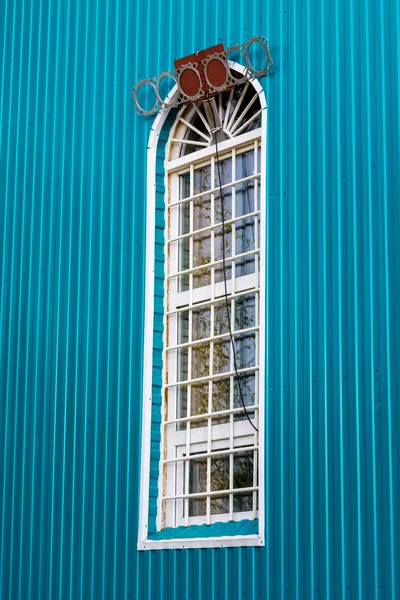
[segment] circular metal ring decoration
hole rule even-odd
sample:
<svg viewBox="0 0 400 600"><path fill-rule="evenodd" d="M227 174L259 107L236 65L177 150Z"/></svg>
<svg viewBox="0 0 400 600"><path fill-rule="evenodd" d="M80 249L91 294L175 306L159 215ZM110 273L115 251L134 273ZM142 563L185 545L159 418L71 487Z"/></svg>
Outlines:
<svg viewBox="0 0 400 600"><path fill-rule="evenodd" d="M157 77L157 98L161 108L162 109L170 108L176 105L176 102L171 99L168 100L168 96L171 91L169 92L165 98L162 98L160 92L160 86L163 81L168 78L174 82L174 85L178 85L178 80L176 72L166 71L162 73Z"/></svg>
<svg viewBox="0 0 400 600"><path fill-rule="evenodd" d="M136 84L132 89L133 96L137 110L140 115L147 116L153 114L158 110L159 106L158 93L154 79L144 79ZM139 91L145 87L143 86L148 86L154 91L154 95L155 99L153 106L149 109L143 108L140 104L138 98Z"/></svg>
<svg viewBox="0 0 400 600"><path fill-rule="evenodd" d="M192 63L189 63L177 69L178 83L181 93L182 101L186 101L188 100L193 101L201 98L204 94L202 87L202 80L198 69L196 65Z"/></svg>
<svg viewBox="0 0 400 600"><path fill-rule="evenodd" d="M175 61L175 70L162 72L158 77L143 79L133 86L131 91L135 102L136 110L139 115L147 116L155 114L159 110L174 107L186 102L192 102L225 90L235 85L243 83L254 77L261 77L269 72L273 65L268 46L268 40L262 36L251 37L245 44L236 44L225 50L223 43ZM250 54L251 48L257 47L256 43L265 53L265 61L262 69L258 69L251 63ZM154 95L154 102L151 108L146 108L139 103L139 92L148 85L148 92ZM174 99L168 97L172 91L172 88L164 99L161 95L161 85L168 77L178 89L179 94L174 94ZM238 53L242 56L244 64L240 63L244 73L238 73L229 66L228 59L234 53Z"/></svg>
<svg viewBox="0 0 400 600"><path fill-rule="evenodd" d="M211 93L216 93L222 91L228 86L232 85L235 83L231 74L230 71L225 53L215 53L212 54L202 61L204 66L204 74Z"/></svg>
<svg viewBox="0 0 400 600"><path fill-rule="evenodd" d="M227 59L229 60L230 55L236 52L240 53L243 57L246 64L245 65L238 63L245 69L244 73L236 75L232 73L232 69L230 69L230 73L235 85L243 83L248 80L249 76L248 71L248 64L247 57L243 49L242 45L235 45L231 47L226 51Z"/></svg>
<svg viewBox="0 0 400 600"><path fill-rule="evenodd" d="M262 76L272 68L272 61L269 50L268 45L266 38L257 36L252 38L245 44L247 47L245 51L246 57L247 66L250 71L254 76L258 77ZM261 46L265 53L265 61L264 65L262 69L257 70L251 63L249 54L251 47L256 44Z"/></svg>

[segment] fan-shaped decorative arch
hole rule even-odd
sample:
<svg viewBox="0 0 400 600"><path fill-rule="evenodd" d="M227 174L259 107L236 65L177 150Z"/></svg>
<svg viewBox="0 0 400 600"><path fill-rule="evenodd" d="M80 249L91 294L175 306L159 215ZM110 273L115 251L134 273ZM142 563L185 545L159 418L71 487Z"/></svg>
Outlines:
<svg viewBox="0 0 400 600"><path fill-rule="evenodd" d="M182 107L177 117L171 140L171 153L170 158L187 155L200 149L210 146L215 140L215 134L218 142L237 137L242 134L256 129L261 126L261 117L262 109L259 95L250 80L242 84L236 85L230 90L219 94L208 100L201 100Z"/></svg>

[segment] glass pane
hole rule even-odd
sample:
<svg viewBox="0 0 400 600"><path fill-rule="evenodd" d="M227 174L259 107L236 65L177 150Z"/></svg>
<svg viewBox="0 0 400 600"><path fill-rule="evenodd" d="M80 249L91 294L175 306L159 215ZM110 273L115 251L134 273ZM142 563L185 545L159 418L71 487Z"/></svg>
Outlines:
<svg viewBox="0 0 400 600"><path fill-rule="evenodd" d="M238 259L236 259L235 264L236 274L236 278L254 273L255 271L255 258L254 254Z"/></svg>
<svg viewBox="0 0 400 600"><path fill-rule="evenodd" d="M223 241L225 241L225 258L231 257L232 253L232 224L227 224L229 225L225 225L225 230L223 235L222 227L215 228L215 260L217 261L223 259Z"/></svg>
<svg viewBox="0 0 400 600"><path fill-rule="evenodd" d="M208 413L209 382L200 384L192 385L191 388L191 416ZM191 422L191 427L197 427L204 426L205 422L202 420L200 421L195 421Z"/></svg>
<svg viewBox="0 0 400 600"><path fill-rule="evenodd" d="M225 225L225 235L223 236L221 227L215 228L215 261L223 260L223 240L225 237L225 259L226 259L232 256L232 224ZM223 273L224 264L223 262L215 267L215 282L217 283L224 280L224 271ZM226 280L231 279L231 261L225 262L225 266Z"/></svg>
<svg viewBox="0 0 400 600"><path fill-rule="evenodd" d="M190 268L190 242L188 237L180 240L179 243L179 255L178 270L182 271ZM179 206L179 235L184 235L190 231L190 202L186 202ZM179 291L181 292L189 290L189 274L179 276Z"/></svg>
<svg viewBox="0 0 400 600"><path fill-rule="evenodd" d="M178 313L178 344L188 343L189 339L189 312L190 311L186 310Z"/></svg>
<svg viewBox="0 0 400 600"><path fill-rule="evenodd" d="M214 312L214 335L218 335L222 334L229 333L229 326L227 306L225 301L215 303ZM228 305L229 315L231 315L231 303L232 302L228 301Z"/></svg>
<svg viewBox="0 0 400 600"><path fill-rule="evenodd" d="M179 271L184 271L189 269L190 261L190 243L188 238L185 238L179 241L179 262L178 267ZM190 279L189 274L179 275L178 280L179 292L183 292L189 290L189 283Z"/></svg>
<svg viewBox="0 0 400 600"><path fill-rule="evenodd" d="M198 344L192 347L192 379L195 379L209 375L210 346L210 344Z"/></svg>
<svg viewBox="0 0 400 600"><path fill-rule="evenodd" d="M211 237L210 230L206 232L194 234L193 239L193 267L195 267L211 263Z"/></svg>
<svg viewBox="0 0 400 600"><path fill-rule="evenodd" d="M235 202L236 216L244 215L254 211L254 180L252 179L236 185L236 197ZM254 174L254 152L252 150L241 154L236 157L236 181Z"/></svg>
<svg viewBox="0 0 400 600"><path fill-rule="evenodd" d="M211 189L211 167L212 166L208 165L194 170L194 195L204 192Z"/></svg>
<svg viewBox="0 0 400 600"><path fill-rule="evenodd" d="M189 493L200 493L206 491L207 473L207 462L205 458L197 459L194 458L189 461ZM189 516L192 517L206 515L206 498L202 499L197 499L189 500Z"/></svg>
<svg viewBox="0 0 400 600"><path fill-rule="evenodd" d="M230 406L230 379L224 379L222 380L218 380L213 382L212 393L212 408L214 412L225 410L228 410Z"/></svg>
<svg viewBox="0 0 400 600"><path fill-rule="evenodd" d="M249 180L236 186L235 207L236 213L236 217L242 216L255 211L254 202L254 180Z"/></svg>
<svg viewBox="0 0 400 600"><path fill-rule="evenodd" d="M215 412L224 410L228 410L230 407L230 379L224 380L218 380L213 382L212 389L212 410ZM230 419L229 415L224 416L216 417L212 419L212 424L215 425L219 424L228 423Z"/></svg>
<svg viewBox="0 0 400 600"><path fill-rule="evenodd" d="M199 269L193 273L193 287L194 289L202 287L211 284L211 269L212 268L209 267L205 268Z"/></svg>
<svg viewBox="0 0 400 600"><path fill-rule="evenodd" d="M177 352L177 381L186 381L188 378L188 347L179 348Z"/></svg>
<svg viewBox="0 0 400 600"><path fill-rule="evenodd" d="M222 456L211 459L211 491L225 490L229 488L229 456ZM223 495L225 496L211 497L210 501L211 509L211 514L223 514L229 512L229 495Z"/></svg>
<svg viewBox="0 0 400 600"><path fill-rule="evenodd" d="M194 308L192 312L192 337L193 341L194 341L210 337L211 333L211 310L209 306L208 307Z"/></svg>
<svg viewBox="0 0 400 600"><path fill-rule="evenodd" d="M211 497L210 504L210 511L211 515L224 514L229 513L229 498L228 494L223 496L217 496Z"/></svg>
<svg viewBox="0 0 400 600"><path fill-rule="evenodd" d="M254 218L247 218L236 222L235 227L236 255L255 250L255 222Z"/></svg>
<svg viewBox="0 0 400 600"><path fill-rule="evenodd" d="M233 487L236 489L251 487L253 487L253 479L254 455L253 451L234 453L233 462ZM234 497L233 506L234 512L253 511L253 493L246 493L244 494L235 494Z"/></svg>
<svg viewBox="0 0 400 600"><path fill-rule="evenodd" d="M220 192L218 189L215 194L214 205L214 223L222 223L222 221L226 222L232 218L232 188L231 187L223 189L223 204L221 204L221 197Z"/></svg>
<svg viewBox="0 0 400 600"><path fill-rule="evenodd" d="M248 512L253 510L253 493L247 493L243 494L235 494L233 498L233 512Z"/></svg>
<svg viewBox="0 0 400 600"><path fill-rule="evenodd" d="M254 174L254 153L253 149L248 151L240 154L236 156L236 180L244 178Z"/></svg>
<svg viewBox="0 0 400 600"><path fill-rule="evenodd" d="M238 453L233 454L233 466L234 470L233 477L233 485L234 489L253 487L253 451L245 451Z"/></svg>
<svg viewBox="0 0 400 600"><path fill-rule="evenodd" d="M176 418L183 418L187 417L187 386L177 386L176 407ZM186 423L177 423L177 430L180 431L186 428Z"/></svg>
<svg viewBox="0 0 400 600"><path fill-rule="evenodd" d="M234 342L235 348L236 360L237 368L242 369L255 366L255 334L244 336L246 335L235 336Z"/></svg>
<svg viewBox="0 0 400 600"><path fill-rule="evenodd" d="M193 230L195 231L207 227L211 225L211 200L209 195L206 195L199 198L194 199L193 204Z"/></svg>
<svg viewBox="0 0 400 600"><path fill-rule="evenodd" d="M255 327L256 323L255 302L255 294L250 294L252 295L238 297L235 301L235 319L234 330L241 330L253 327Z"/></svg>
<svg viewBox="0 0 400 600"><path fill-rule="evenodd" d="M235 378L234 385L234 408L239 408L243 407L240 392L241 391L245 406L254 406L255 402L255 373L250 373L252 374L241 375L239 381ZM243 410L243 413L235 414L234 421L246 420L247 417ZM254 410L249 413L249 419L254 419ZM240 387L238 386L240 381Z"/></svg>
<svg viewBox="0 0 400 600"><path fill-rule="evenodd" d="M193 265L194 267L210 263L211 259L211 235L210 231L193 235ZM211 284L211 270L210 269L201 269L193 273L193 287L196 288Z"/></svg>
<svg viewBox="0 0 400 600"><path fill-rule="evenodd" d="M182 199L186 198L190 196L190 172L189 172L179 176L179 198Z"/></svg>
<svg viewBox="0 0 400 600"><path fill-rule="evenodd" d="M223 264L222 264L215 266L215 283L223 282L224 280L224 275ZM225 273L225 277L226 281L227 281L231 280L232 276L231 260L226 264Z"/></svg>
<svg viewBox="0 0 400 600"><path fill-rule="evenodd" d="M221 178L221 185L222 185L232 182L232 161L231 157L226 159L220 160L219 165L219 173L218 170L218 165L215 160L214 175L214 184L217 189L220 184L219 178Z"/></svg>
<svg viewBox="0 0 400 600"><path fill-rule="evenodd" d="M213 365L213 370L214 374L229 372L230 368L230 340L225 341L218 341L214 342Z"/></svg>
<svg viewBox="0 0 400 600"><path fill-rule="evenodd" d="M254 218L247 218L237 222L235 227L236 255L237 255L255 250L255 227ZM236 277L239 277L250 274L255 272L255 255L250 255L236 260L235 263L236 273Z"/></svg>
<svg viewBox="0 0 400 600"><path fill-rule="evenodd" d="M183 235L190 232L190 201L184 202L179 205L179 235Z"/></svg>
<svg viewBox="0 0 400 600"><path fill-rule="evenodd" d="M211 459L211 491L225 490L229 489L229 455L223 455Z"/></svg>

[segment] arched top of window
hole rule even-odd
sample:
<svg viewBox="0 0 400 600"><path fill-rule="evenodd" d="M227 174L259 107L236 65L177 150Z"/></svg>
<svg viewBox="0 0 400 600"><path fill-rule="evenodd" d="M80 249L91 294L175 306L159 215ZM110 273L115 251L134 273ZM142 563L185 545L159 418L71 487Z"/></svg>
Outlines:
<svg viewBox="0 0 400 600"><path fill-rule="evenodd" d="M266 101L261 84L254 78L213 97L158 114L152 129L148 149L148 196L147 201L145 361L143 379L143 424L141 510L139 544L140 548L205 547L264 544L264 389L265 241ZM246 70L237 64L237 72L243 77ZM204 523L211 527L204 539ZM171 106L177 92L171 91Z"/></svg>
<svg viewBox="0 0 400 600"><path fill-rule="evenodd" d="M252 131L261 127L261 119L262 109L259 92L255 88L250 80L215 96L208 100L202 100L183 106L178 114L172 134L170 153L170 159L176 158L187 155L212 145L215 140L212 133L213 128L223 127L217 132L217 141L220 142L234 138L242 134Z"/></svg>

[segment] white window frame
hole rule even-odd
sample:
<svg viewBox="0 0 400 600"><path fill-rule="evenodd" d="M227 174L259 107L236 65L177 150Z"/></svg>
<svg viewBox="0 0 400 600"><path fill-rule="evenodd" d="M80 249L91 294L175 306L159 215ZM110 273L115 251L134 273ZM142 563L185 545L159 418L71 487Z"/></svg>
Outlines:
<svg viewBox="0 0 400 600"><path fill-rule="evenodd" d="M260 222L259 319L259 345L258 422L259 431L258 436L258 471L259 475L258 488L258 535L229 536L184 539L150 540L147 536L149 499L151 425L152 409L152 377L154 289L154 260L156 189L155 181L156 169L156 154L159 134L168 115L167 111L160 113L156 118L150 134L147 156L147 200L146 223L146 267L145 290L145 321L143 383L142 441L138 550L173 548L187 548L241 546L262 546L265 542L264 530L265 494L264 468L265 440L264 426L265 404L265 281L265 254L266 232L265 218L266 182L266 136L267 114L265 96L261 84L254 79L251 84L259 95L261 107L261 128L218 144L218 150L221 157L229 147L247 144L256 139L261 138L260 192L260 201L262 208ZM215 146L206 147L192 155L182 156L169 161L169 144L166 149L165 170L166 194L168 194L168 179L174 171L178 172L186 165L194 160L197 162L215 155ZM230 61L230 66L240 72L244 70L242 66ZM160 499L158 505L157 530L161 523ZM218 515L218 523L227 519L222 515ZM174 88L169 97L177 95L178 91ZM163 346L165 349L167 340L164 332ZM162 464L160 463L160 478L162 471ZM217 427L229 427L229 424ZM167 359L164 351L163 360ZM159 489L163 488L160 480ZM250 513L250 519L255 517ZM230 283L228 279L228 292Z"/></svg>

